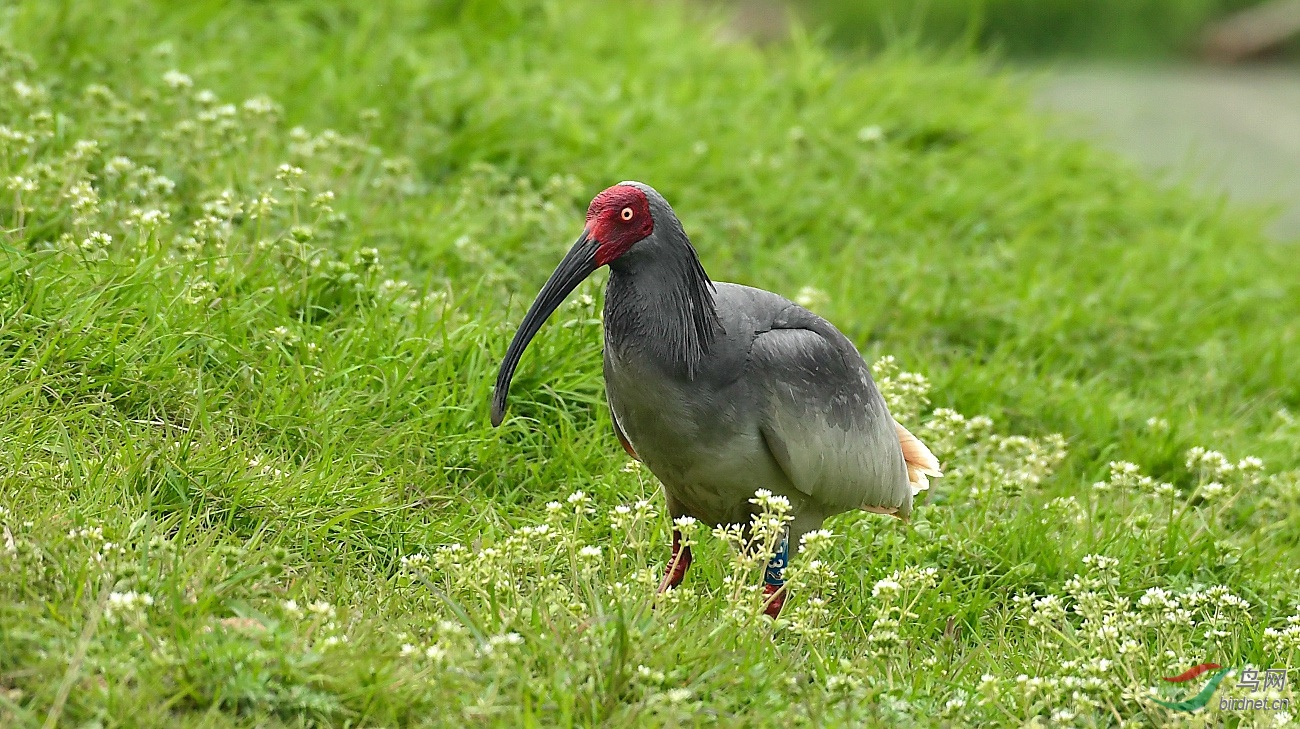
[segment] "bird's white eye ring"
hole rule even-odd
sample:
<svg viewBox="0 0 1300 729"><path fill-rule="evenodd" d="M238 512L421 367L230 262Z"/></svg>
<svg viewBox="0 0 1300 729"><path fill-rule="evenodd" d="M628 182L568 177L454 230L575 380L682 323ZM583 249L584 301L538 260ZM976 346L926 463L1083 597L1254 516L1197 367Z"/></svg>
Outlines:
<svg viewBox="0 0 1300 729"><path fill-rule="evenodd" d="M621 212L621 218L625 221L629 221L633 218L634 214L633 210L629 207L624 207Z"/></svg>

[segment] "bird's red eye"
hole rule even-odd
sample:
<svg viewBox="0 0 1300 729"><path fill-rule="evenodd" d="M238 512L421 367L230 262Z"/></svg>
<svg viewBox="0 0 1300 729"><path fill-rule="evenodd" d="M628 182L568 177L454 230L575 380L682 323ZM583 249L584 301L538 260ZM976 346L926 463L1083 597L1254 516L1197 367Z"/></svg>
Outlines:
<svg viewBox="0 0 1300 729"><path fill-rule="evenodd" d="M621 212L621 218L625 221L629 221L633 218L634 214L633 210L629 207L624 207Z"/></svg>

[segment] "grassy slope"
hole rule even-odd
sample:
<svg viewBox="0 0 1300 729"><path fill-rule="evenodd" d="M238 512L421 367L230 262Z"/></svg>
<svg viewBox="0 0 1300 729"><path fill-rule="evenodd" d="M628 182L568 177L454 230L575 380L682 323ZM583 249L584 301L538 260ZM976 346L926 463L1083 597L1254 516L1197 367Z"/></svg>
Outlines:
<svg viewBox="0 0 1300 729"><path fill-rule="evenodd" d="M1041 0L993 0L977 3L954 0L864 0L852 3L841 0L812 0L791 5L815 25L825 26L829 40L839 45L851 47L876 46L893 41L911 40L930 46L947 47L954 44L1001 51L1012 57L1065 56L1146 59L1195 55L1201 36L1210 23L1255 4L1260 0L1098 0L1087 4Z"/></svg>
<svg viewBox="0 0 1300 729"><path fill-rule="evenodd" d="M668 7L604 9L544 3L397 4L366 10L321 3L190 4L184 12L126 3L15 5L4 33L40 65L26 76L47 86L55 133L35 156L59 162L22 227L13 203L0 196L7 259L0 268L4 457L0 485L29 565L4 584L0 682L22 690L0 703L19 717L44 717L104 580L68 529L94 524L135 551L115 576L166 601L143 636L105 631L66 709L70 716L166 722L169 710L241 709L256 717L451 721L434 707L471 703L490 685L501 708L464 714L512 724L520 712L596 723L669 710L632 699L619 665L659 667L727 717L830 710L833 695L784 695L785 674L807 664L823 678L843 656L867 674L871 582L908 563L943 565L953 580L916 621L914 639L941 645L949 669L893 675L869 691L910 698L924 718L985 672L1034 674L1059 651L998 626L1008 591L1056 591L1089 551L1122 557L1129 587L1223 582L1258 603L1257 615L1224 649L1225 661L1268 660L1259 633L1295 601L1294 580L1274 566L1295 562L1298 527L1283 487L1243 499L1200 530L1165 529L1161 548L1127 522L1143 506L1096 507L1083 490L1120 457L1184 488L1196 486L1182 453L1198 443L1293 469L1300 451L1294 427L1277 409L1296 406L1300 263L1214 203L1158 189L1090 148L1048 138L1007 80L976 65L891 58L848 69L806 44L761 53L744 45L719 46ZM932 379L934 404L993 416L1001 430L1066 434L1072 454L1058 476L995 507L943 489L925 536L865 519L842 520L835 641L784 644L713 623L724 599L705 599L674 628L636 623L641 643L563 625L545 648L516 619L480 618L527 634L525 662L464 673L406 666L396 647L446 608L400 573L396 559L450 541L487 544L540 517L540 504L583 487L607 506L655 488L623 467L601 400L598 329L581 310L542 335L516 381L512 423L495 432L485 422L490 379L519 311L577 231L583 204L599 188L626 177L654 183L676 206L713 276L793 294L806 285L827 292L820 309L871 354L889 353ZM152 164L178 187L131 203L170 211L171 223L133 250L138 228L121 227L130 193L107 182L102 164L117 153ZM268 637L205 632L218 617L263 617L285 595L343 605L343 626L278 624ZM282 203L185 253L201 204L229 187L245 198L270 190ZM283 106L283 124L238 112L234 130L159 80L181 67L225 101L267 94ZM41 250L65 231L79 241L92 229L109 230L119 242L102 262ZM1092 502L1088 520L1054 533L1033 511L1062 493ZM87 167L99 177L99 216L78 223L62 193ZM285 131L293 125L357 133L374 145L329 145L311 155ZM287 159L307 169L301 204L273 176ZM335 227L307 201L326 188L351 223ZM89 82L107 84L145 119L81 93ZM40 103L10 99L0 123L23 129ZM102 150L85 161L64 156L75 140L93 136ZM142 546L159 533L180 548L172 562ZM321 631L347 631L350 646L319 653ZM726 570L704 559L697 579L717 586ZM357 258L366 246L379 248L382 274ZM385 277L411 280L415 294L394 294ZM240 668L270 656L280 661L262 674ZM635 553L642 563L661 558L658 542ZM8 156L4 176L23 173L24 157ZM1051 713L1052 701L1000 710ZM1144 423L1155 415L1171 424L1156 435ZM297 242L291 227L307 224L313 237ZM592 525L582 539L609 539Z"/></svg>

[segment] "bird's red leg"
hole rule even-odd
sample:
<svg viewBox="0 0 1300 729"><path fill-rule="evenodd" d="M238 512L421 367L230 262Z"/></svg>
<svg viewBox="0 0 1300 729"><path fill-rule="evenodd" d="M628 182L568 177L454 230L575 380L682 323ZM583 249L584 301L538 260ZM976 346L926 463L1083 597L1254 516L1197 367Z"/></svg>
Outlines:
<svg viewBox="0 0 1300 729"><path fill-rule="evenodd" d="M660 593L678 586L682 581L692 561L691 547L682 545L682 538L679 530L673 529L672 553L664 577L658 589Z"/></svg>
<svg viewBox="0 0 1300 729"><path fill-rule="evenodd" d="M783 576L784 570L788 563L788 538L783 536L765 571L764 580L765 614L774 619L778 617L782 609L786 597L785 582Z"/></svg>

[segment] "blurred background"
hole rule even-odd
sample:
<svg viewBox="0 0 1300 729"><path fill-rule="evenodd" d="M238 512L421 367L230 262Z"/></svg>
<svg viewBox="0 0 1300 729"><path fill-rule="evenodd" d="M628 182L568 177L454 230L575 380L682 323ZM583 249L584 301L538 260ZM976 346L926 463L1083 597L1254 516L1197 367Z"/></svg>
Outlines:
<svg viewBox="0 0 1300 729"><path fill-rule="evenodd" d="M789 35L792 17L845 54L864 54L901 46L938 54L963 54L978 50L1035 76L1038 105L1056 114L1061 133L1093 137L1123 154L1162 180L1192 182L1206 190L1227 194L1236 204L1268 207L1276 214L1269 231L1280 240L1300 240L1300 0L731 0L737 33L771 40Z"/></svg>

